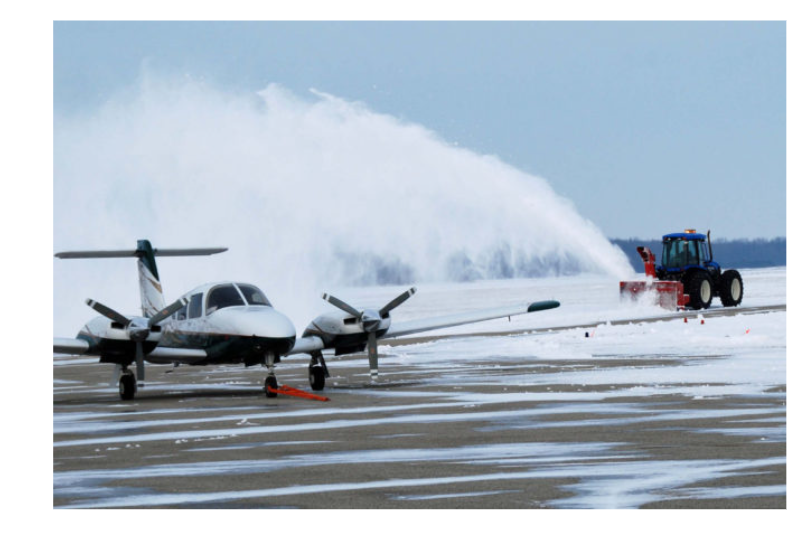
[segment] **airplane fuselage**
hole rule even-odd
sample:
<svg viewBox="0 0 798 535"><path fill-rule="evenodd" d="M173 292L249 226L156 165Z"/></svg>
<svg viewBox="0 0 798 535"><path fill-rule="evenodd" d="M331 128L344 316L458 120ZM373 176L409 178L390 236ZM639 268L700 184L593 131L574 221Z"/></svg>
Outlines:
<svg viewBox="0 0 798 535"><path fill-rule="evenodd" d="M207 358L191 363L199 365L244 363L248 366L265 363L266 355L272 352L275 356L275 362L279 362L280 356L286 354L293 348L296 338L296 331L291 321L285 316L269 306L234 306L215 311L207 316L182 320L170 319L164 322L159 347L203 349L207 352Z"/></svg>
<svg viewBox="0 0 798 535"><path fill-rule="evenodd" d="M244 364L248 366L266 363L267 355L272 354L276 363L295 346L296 336L294 325L287 317L274 309L257 287L246 284L224 282L203 285L183 295L189 303L153 329L142 343L146 361L154 363L180 362L195 365L224 364ZM113 363L128 367L135 359L135 346L129 343L129 334L124 326L100 315L87 323L77 336L89 344L87 354L100 355L100 362ZM204 356L188 357L159 356L151 354L156 347L166 350L199 350Z"/></svg>

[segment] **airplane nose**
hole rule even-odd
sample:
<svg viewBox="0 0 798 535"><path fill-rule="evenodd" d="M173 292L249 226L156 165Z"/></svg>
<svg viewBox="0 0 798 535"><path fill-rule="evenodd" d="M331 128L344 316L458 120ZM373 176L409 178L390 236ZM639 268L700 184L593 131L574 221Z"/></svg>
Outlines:
<svg viewBox="0 0 798 535"><path fill-rule="evenodd" d="M237 311L235 323L239 335L244 336L253 336L261 338L281 339L292 338L296 338L296 331L292 322L284 315L269 307L249 307Z"/></svg>

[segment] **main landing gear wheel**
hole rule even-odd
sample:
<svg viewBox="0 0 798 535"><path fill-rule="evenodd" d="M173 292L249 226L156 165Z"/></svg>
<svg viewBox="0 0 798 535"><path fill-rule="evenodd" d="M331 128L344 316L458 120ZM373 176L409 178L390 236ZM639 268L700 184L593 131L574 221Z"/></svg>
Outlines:
<svg viewBox="0 0 798 535"><path fill-rule="evenodd" d="M685 280L684 285L685 292L690 296L688 306L695 310L709 308L713 297L713 289L711 280L709 274L703 271L695 271Z"/></svg>
<svg viewBox="0 0 798 535"><path fill-rule="evenodd" d="M724 307L734 307L741 303L743 295L743 281L738 271L734 270L727 270L721 275L719 292L722 303Z"/></svg>
<svg viewBox="0 0 798 535"><path fill-rule="evenodd" d="M265 386L266 396L269 398L273 398L277 397L277 394L271 391L270 392L270 387L276 390L278 387L277 381L275 376L268 376L265 381Z"/></svg>
<svg viewBox="0 0 798 535"><path fill-rule="evenodd" d="M324 368L320 365L310 365L309 368L309 382L312 390L316 391L320 391L324 389L325 385L325 379Z"/></svg>
<svg viewBox="0 0 798 535"><path fill-rule="evenodd" d="M136 379L133 374L128 372L124 374L120 377L119 384L119 392L121 400L129 400L133 399L135 395L137 390Z"/></svg>

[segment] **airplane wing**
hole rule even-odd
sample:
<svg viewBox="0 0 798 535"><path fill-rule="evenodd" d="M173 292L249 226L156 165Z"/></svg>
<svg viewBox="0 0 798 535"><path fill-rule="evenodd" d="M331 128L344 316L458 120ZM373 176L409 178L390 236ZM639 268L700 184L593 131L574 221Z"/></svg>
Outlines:
<svg viewBox="0 0 798 535"><path fill-rule="evenodd" d="M392 323L389 329L380 339L392 338L427 331L493 319L523 314L555 308L560 306L560 302L553 300L523 304L470 312L434 318L427 318L398 323Z"/></svg>
<svg viewBox="0 0 798 535"><path fill-rule="evenodd" d="M310 353L313 351L319 351L324 349L324 343L321 338L314 336L308 336L297 339L293 348L287 355L302 353Z"/></svg>
<svg viewBox="0 0 798 535"><path fill-rule="evenodd" d="M53 353L79 355L85 353L89 348L89 344L85 340L74 338L57 338L53 337Z"/></svg>
<svg viewBox="0 0 798 535"><path fill-rule="evenodd" d="M146 355L147 361L168 363L177 362L190 363L207 358L207 353L202 349L173 348L163 347L156 347L153 351ZM77 355L85 353L89 348L89 344L84 340L73 338L53 338L53 353L70 354Z"/></svg>

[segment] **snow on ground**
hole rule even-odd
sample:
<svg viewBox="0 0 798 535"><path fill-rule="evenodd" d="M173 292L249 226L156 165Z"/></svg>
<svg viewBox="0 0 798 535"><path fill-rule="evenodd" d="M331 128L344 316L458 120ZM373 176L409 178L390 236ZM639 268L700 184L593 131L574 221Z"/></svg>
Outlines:
<svg viewBox="0 0 798 535"><path fill-rule="evenodd" d="M689 360L693 356L697 362L675 367L608 368L600 370L566 372L568 384L612 384L649 385L648 390L657 389L660 393L671 385L689 385L689 393L694 396L709 395L750 394L786 383L786 312L773 312L764 314L706 318L703 325L698 318L685 323L675 320L627 325L602 324L592 329L577 328L541 334L500 337L454 338L382 349L397 356L397 362L406 365L444 367L472 359L482 362L509 357L528 360L531 364L536 359L586 359L646 356L676 357ZM520 384L563 383L563 374L529 374L527 370L519 370L518 376L504 375L496 380ZM727 357L722 359L697 358L714 356ZM707 386L695 386L704 382Z"/></svg>

